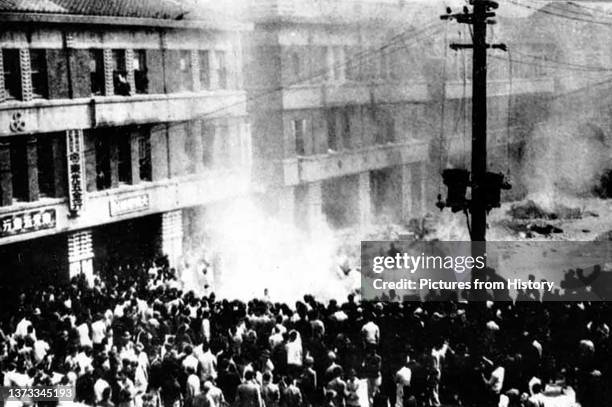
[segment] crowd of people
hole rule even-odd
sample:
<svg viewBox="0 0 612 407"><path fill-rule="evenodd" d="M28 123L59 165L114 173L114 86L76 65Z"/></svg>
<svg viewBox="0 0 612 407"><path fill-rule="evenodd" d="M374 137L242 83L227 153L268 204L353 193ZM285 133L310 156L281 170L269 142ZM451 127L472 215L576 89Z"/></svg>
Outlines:
<svg viewBox="0 0 612 407"><path fill-rule="evenodd" d="M4 386L60 385L75 386L75 402L90 406L117 407L219 407L229 405L240 407L357 407L482 406L533 407L566 406L600 407L612 405L610 393L612 353L610 334L612 306L604 302L437 302L361 301L351 293L344 301L321 302L308 294L291 305L272 301L268 292L248 302L216 298L214 291L200 298L179 283L175 272L165 261L126 266L102 272L91 287L83 278L74 278L68 283L3 294L0 337L0 373Z"/></svg>

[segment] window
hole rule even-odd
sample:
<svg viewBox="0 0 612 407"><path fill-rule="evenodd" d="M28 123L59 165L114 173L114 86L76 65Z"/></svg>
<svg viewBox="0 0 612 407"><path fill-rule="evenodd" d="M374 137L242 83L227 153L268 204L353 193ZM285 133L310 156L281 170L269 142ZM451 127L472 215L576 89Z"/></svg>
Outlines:
<svg viewBox="0 0 612 407"><path fill-rule="evenodd" d="M359 68L358 64L359 56L358 49L355 47L345 47L344 52L347 60L346 63L346 79L349 80L354 81L358 79L358 74Z"/></svg>
<svg viewBox="0 0 612 407"><path fill-rule="evenodd" d="M48 97L48 89L47 72L46 55L45 50L35 49L30 49L30 64L32 83L32 91L34 97L44 98Z"/></svg>
<svg viewBox="0 0 612 407"><path fill-rule="evenodd" d="M120 132L116 138L118 153L118 173L119 183L124 184L132 184L132 173L131 150L130 136L128 133Z"/></svg>
<svg viewBox="0 0 612 407"><path fill-rule="evenodd" d="M138 151L139 173L139 177L141 181L151 181L152 179L151 151L150 133L147 129L147 131L140 135L138 139Z"/></svg>
<svg viewBox="0 0 612 407"><path fill-rule="evenodd" d="M305 119L299 119L297 120L293 120L293 130L295 141L296 155L301 156L305 155Z"/></svg>
<svg viewBox="0 0 612 407"><path fill-rule="evenodd" d="M384 141L385 135L383 129L384 118L383 112L378 109L374 106L370 107L370 114L372 118L373 122L375 126L374 141L375 144L383 144L385 140Z"/></svg>
<svg viewBox="0 0 612 407"><path fill-rule="evenodd" d="M342 110L342 122L343 126L342 133L342 140L343 148L351 148L351 135L350 118L352 110L350 107L347 107Z"/></svg>
<svg viewBox="0 0 612 407"><path fill-rule="evenodd" d="M55 197L55 172L53 147L54 137L49 136L47 137L39 137L37 140L38 177L39 189L40 195L44 197Z"/></svg>
<svg viewBox="0 0 612 407"><path fill-rule="evenodd" d="M291 52L291 71L292 79L295 80L299 80L301 75L301 68L300 57L298 53L297 52L293 52L292 54Z"/></svg>
<svg viewBox="0 0 612 407"><path fill-rule="evenodd" d="M7 98L19 98L21 91L20 66L19 49L2 49L3 63L3 69L5 93Z"/></svg>
<svg viewBox="0 0 612 407"><path fill-rule="evenodd" d="M215 143L218 149L216 156L217 160L218 159L216 167L222 168L226 168L232 166L231 159L230 136L229 125L227 121L223 121L218 124L215 136L216 138Z"/></svg>
<svg viewBox="0 0 612 407"><path fill-rule="evenodd" d="M395 120L392 114L390 113L386 115L385 120L385 138L387 143L391 143L395 142Z"/></svg>
<svg viewBox="0 0 612 407"><path fill-rule="evenodd" d="M185 135L183 144L184 152L185 166L184 166L186 174L192 174L196 173L197 168L195 154L197 150L196 142L194 137L192 137L192 127L190 123L185 123L181 125L181 126Z"/></svg>
<svg viewBox="0 0 612 407"><path fill-rule="evenodd" d="M140 94L144 94L148 93L148 85L146 53L145 50L134 50L133 64L136 93Z"/></svg>
<svg viewBox="0 0 612 407"><path fill-rule="evenodd" d="M226 51L216 51L217 67L218 87L221 89L228 89L228 77L226 55Z"/></svg>
<svg viewBox="0 0 612 407"><path fill-rule="evenodd" d="M344 69L344 58L343 51L344 51L342 47L333 47L333 75L335 80L342 80L343 73Z"/></svg>
<svg viewBox="0 0 612 407"><path fill-rule="evenodd" d="M103 58L103 51L100 49L91 49L89 52L89 67L90 73L91 91L92 95L103 95L105 91L105 80Z"/></svg>
<svg viewBox="0 0 612 407"><path fill-rule="evenodd" d="M125 54L125 50L112 50L112 58L113 78L114 94L119 95L128 96L130 93L130 86L127 80L127 75Z"/></svg>
<svg viewBox="0 0 612 407"><path fill-rule="evenodd" d="M333 151L337 150L338 146L337 134L336 123L336 109L329 109L327 115L328 145L328 149Z"/></svg>
<svg viewBox="0 0 612 407"><path fill-rule="evenodd" d="M17 201L21 201L23 202L28 201L29 191L28 173L27 164L27 147L25 138L18 138L10 142L10 156L12 179L13 200Z"/></svg>
<svg viewBox="0 0 612 407"><path fill-rule="evenodd" d="M109 189L111 185L110 150L110 144L107 137L98 134L95 140L96 177L96 190L102 190Z"/></svg>
<svg viewBox="0 0 612 407"><path fill-rule="evenodd" d="M179 87L180 91L188 91L192 90L192 86L191 69L191 56L190 51L186 50L180 50L179 53L179 70L180 80Z"/></svg>
<svg viewBox="0 0 612 407"><path fill-rule="evenodd" d="M205 50L199 52L200 77L200 83L202 89L210 89L211 85L210 76L210 58L209 51Z"/></svg>
<svg viewBox="0 0 612 407"><path fill-rule="evenodd" d="M215 136L215 128L214 124L206 122L202 122L202 144L203 154L202 159L204 168L208 169L212 167L213 163L213 152Z"/></svg>
<svg viewBox="0 0 612 407"><path fill-rule="evenodd" d="M379 78L384 80L388 78L389 74L391 61L391 57L388 49L383 49L381 50L380 59L380 65Z"/></svg>

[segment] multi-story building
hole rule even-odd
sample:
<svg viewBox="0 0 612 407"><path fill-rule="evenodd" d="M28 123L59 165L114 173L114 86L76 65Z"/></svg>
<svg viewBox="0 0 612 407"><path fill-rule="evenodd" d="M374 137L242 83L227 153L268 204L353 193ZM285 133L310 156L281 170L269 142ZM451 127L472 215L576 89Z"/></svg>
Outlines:
<svg viewBox="0 0 612 407"><path fill-rule="evenodd" d="M290 0L254 0L251 6L254 28L248 44L247 75L255 158L254 170L266 184L263 188L276 199L276 210L299 222L312 224L326 220L333 226L369 223L378 220L401 222L435 211L435 197L441 189L440 170L450 165L469 167L469 148L471 144L471 51L453 51L447 48L453 42L471 42L467 26L439 19L444 10L441 3L409 2L390 0L369 1L325 0L307 2ZM489 80L489 121L492 169L502 161L493 159L505 149L509 120L526 125L541 117L555 88L555 79L532 71L509 72L506 55L492 50ZM512 40L511 48L521 41L512 31L520 22L507 18L503 29L489 33L489 41ZM520 132L515 128L510 137Z"/></svg>
<svg viewBox="0 0 612 407"><path fill-rule="evenodd" d="M204 15L173 1L113 2L52 0L44 2L12 2L0 4L0 226L0 280L4 283L40 279L47 281L81 272L88 274L102 263L127 258L134 260L152 258L161 251L174 263L182 251L183 223L188 225L189 213L210 203L231 199L249 190L250 141L242 74L241 32L250 26L230 21L222 16Z"/></svg>
<svg viewBox="0 0 612 407"><path fill-rule="evenodd" d="M253 2L251 12L254 19L254 31L248 44L247 72L255 160L254 171L266 185L259 185L274 196L275 208L288 219L294 220L306 227L325 221L336 227L368 223L378 216L399 220L422 214L425 209L426 193L425 176L429 145L429 127L434 128L431 105L432 81L415 61L410 47L418 49L422 35L417 42L406 29L406 24L416 19L415 7L402 6L398 1L363 2L347 1L304 2L278 0Z"/></svg>
<svg viewBox="0 0 612 407"><path fill-rule="evenodd" d="M246 11L251 23L238 22L227 13L199 10L196 2L163 0L111 2L52 0L44 2L0 3L0 265L1 280L62 277L92 270L108 262L152 257L164 252L175 265L183 252L184 238L197 232L205 209L254 192L269 210L306 230L324 222L336 227L377 222L403 222L435 210L435 196L441 189L440 170L446 166L469 166L471 75L471 53L448 50L450 42L470 42L468 28L439 20L440 4L394 0L361 1L345 0L257 0L233 3L233 11ZM607 64L609 53L592 54L584 40L595 34L582 34L583 60L567 53L576 39L567 33L562 36L548 14L537 13L522 19L499 18L499 27L490 32L489 41L506 42L513 54L491 53L489 68L489 141L492 170L520 167L521 149L533 128L553 111L552 102L559 93L581 88L581 82L546 61L526 59L525 54L573 65Z"/></svg>

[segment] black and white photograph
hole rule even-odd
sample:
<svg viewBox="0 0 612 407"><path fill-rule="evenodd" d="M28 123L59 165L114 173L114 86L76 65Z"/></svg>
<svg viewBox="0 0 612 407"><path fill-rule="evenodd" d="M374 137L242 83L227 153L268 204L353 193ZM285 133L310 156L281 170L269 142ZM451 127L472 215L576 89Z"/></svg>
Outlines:
<svg viewBox="0 0 612 407"><path fill-rule="evenodd" d="M0 407L612 407L612 0L587 0L0 0Z"/></svg>

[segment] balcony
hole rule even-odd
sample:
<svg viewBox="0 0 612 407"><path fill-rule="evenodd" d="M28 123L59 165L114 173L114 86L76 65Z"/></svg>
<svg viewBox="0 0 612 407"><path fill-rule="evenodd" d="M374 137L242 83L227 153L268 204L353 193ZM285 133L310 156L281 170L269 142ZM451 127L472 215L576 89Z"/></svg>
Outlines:
<svg viewBox="0 0 612 407"><path fill-rule="evenodd" d="M428 143L424 141L414 141L405 143L391 143L384 145L372 146L360 149L335 152L331 153L287 159L283 160L284 185L288 186L319 181L335 177L339 177L389 167L422 161L428 157Z"/></svg>
<svg viewBox="0 0 612 407"><path fill-rule="evenodd" d="M45 199L35 202L21 203L6 207L0 207L0 221L9 218L14 218L33 213L54 212L54 222L52 226L40 228L32 232L14 233L4 236L0 233L0 245L26 240L43 236L82 229L104 224L182 208L207 204L247 194L250 189L248 172L238 170L221 170L209 171L200 175L189 176L155 182L142 183L137 185L126 185L113 189L86 194L83 210L78 217L71 217L68 210L67 199Z"/></svg>
<svg viewBox="0 0 612 407"><path fill-rule="evenodd" d="M246 115L246 95L244 91L220 90L194 93L185 93L166 95L160 94L150 95L98 97L87 99L55 100L36 100L29 102L7 102L0 105L0 123L6 123L0 129L0 136L16 135L22 133L44 133L62 131L69 129L86 129L101 126L120 126L134 124L189 120L204 116L210 118Z"/></svg>
<svg viewBox="0 0 612 407"><path fill-rule="evenodd" d="M430 91L426 82L403 82L382 81L373 83L365 83L351 82L303 85L289 87L282 91L282 107L287 110L314 109L326 106L343 105L360 105L376 103L426 102L431 99ZM512 95L520 94L553 93L555 89L555 78L549 76L548 78L514 79L512 83ZM506 80L491 80L488 85L488 96L504 96L510 94L510 82ZM451 99L459 99L464 97L463 82L449 81L446 85L446 98ZM464 96L471 98L471 81L467 81Z"/></svg>

